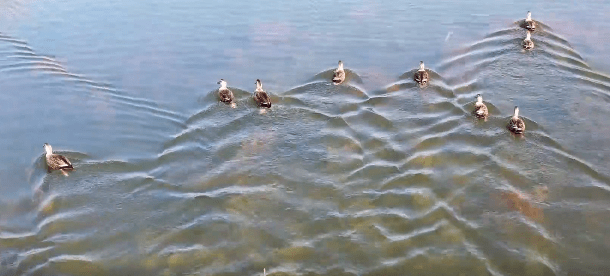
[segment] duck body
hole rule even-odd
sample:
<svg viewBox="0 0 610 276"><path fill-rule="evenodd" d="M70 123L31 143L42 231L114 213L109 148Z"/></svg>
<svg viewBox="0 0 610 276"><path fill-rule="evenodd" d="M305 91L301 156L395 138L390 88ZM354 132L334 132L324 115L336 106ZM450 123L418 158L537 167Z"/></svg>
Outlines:
<svg viewBox="0 0 610 276"><path fill-rule="evenodd" d="M531 21L526 21L524 24L525 28L530 31L534 31L536 28L535 23L532 19Z"/></svg>
<svg viewBox="0 0 610 276"><path fill-rule="evenodd" d="M527 50L530 50L534 48L534 44L533 41L529 40L524 40L523 43L523 48Z"/></svg>
<svg viewBox="0 0 610 276"><path fill-rule="evenodd" d="M254 94L254 99L257 104L261 107L271 108L271 100L268 94L263 90L261 81L258 78L256 82L257 87Z"/></svg>
<svg viewBox="0 0 610 276"><path fill-rule="evenodd" d="M528 30L533 32L536 28L536 24L534 20L531 19L531 12L528 11L527 16L523 24L523 27Z"/></svg>
<svg viewBox="0 0 610 276"><path fill-rule="evenodd" d="M49 171L54 170L61 170L62 172L66 170L72 170L74 169L70 161L65 157L61 155L55 154L53 154L52 149L52 147L47 143L45 143L44 146L46 153L46 160L47 166Z"/></svg>
<svg viewBox="0 0 610 276"><path fill-rule="evenodd" d="M524 122L518 115L519 110L518 107L515 107L515 112L513 116L509 121L507 125L507 129L513 133L516 134L523 134L525 130L525 124Z"/></svg>
<svg viewBox="0 0 610 276"><path fill-rule="evenodd" d="M337 85L342 83L345 81L345 77L346 75L344 70L342 61L339 61L338 68L334 71L332 80L333 84Z"/></svg>
<svg viewBox="0 0 610 276"><path fill-rule="evenodd" d="M526 36L526 37L523 42L522 45L524 49L529 50L534 48L534 44L532 40L531 39L531 33L528 29Z"/></svg>
<svg viewBox="0 0 610 276"><path fill-rule="evenodd" d="M486 105L482 102L482 98L480 94L478 95L477 96L477 101L475 104L475 108L473 112L473 115L480 119L483 119L487 117L488 115L488 109Z"/></svg>
<svg viewBox="0 0 610 276"><path fill-rule="evenodd" d="M420 67L418 71L414 74L414 81L418 83L421 86L423 86L427 84L429 79L429 75L427 71L425 70L423 61L420 61Z"/></svg>
<svg viewBox="0 0 610 276"><path fill-rule="evenodd" d="M229 104L233 103L234 99L234 95L233 95L232 91L227 88L227 82L222 79L217 83L221 85L221 87L219 89L218 95L221 102L223 102Z"/></svg>

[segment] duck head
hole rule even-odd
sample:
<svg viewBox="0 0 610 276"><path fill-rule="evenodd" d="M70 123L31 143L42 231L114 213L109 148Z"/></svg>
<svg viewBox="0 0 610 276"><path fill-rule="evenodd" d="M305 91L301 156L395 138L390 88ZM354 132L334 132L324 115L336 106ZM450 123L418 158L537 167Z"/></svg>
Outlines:
<svg viewBox="0 0 610 276"><path fill-rule="evenodd" d="M531 13L529 10L527 13L526 21L532 21L531 17Z"/></svg>
<svg viewBox="0 0 610 276"><path fill-rule="evenodd" d="M343 70L343 62L340 60L339 59L338 66L338 70Z"/></svg>
<svg viewBox="0 0 610 276"><path fill-rule="evenodd" d="M425 71L424 62L422 61L420 61L420 66L418 71Z"/></svg>
<svg viewBox="0 0 610 276"><path fill-rule="evenodd" d="M518 118L519 113L519 109L518 106L515 106L514 111L513 119L514 117L515 119Z"/></svg>
<svg viewBox="0 0 610 276"><path fill-rule="evenodd" d="M218 85L219 83L221 87L219 88L223 89L227 87L227 85L226 81L225 81L222 79L221 78L218 82Z"/></svg>
<svg viewBox="0 0 610 276"><path fill-rule="evenodd" d="M482 97L479 93L476 97L477 103L482 103Z"/></svg>
<svg viewBox="0 0 610 276"><path fill-rule="evenodd" d="M49 143L44 143L43 148L45 149L46 153L47 156L52 155L52 149L51 145L47 144Z"/></svg>
<svg viewBox="0 0 610 276"><path fill-rule="evenodd" d="M262 84L260 80L261 79L257 79L255 83L256 84L256 88L257 92L259 90L263 90L262 88Z"/></svg>

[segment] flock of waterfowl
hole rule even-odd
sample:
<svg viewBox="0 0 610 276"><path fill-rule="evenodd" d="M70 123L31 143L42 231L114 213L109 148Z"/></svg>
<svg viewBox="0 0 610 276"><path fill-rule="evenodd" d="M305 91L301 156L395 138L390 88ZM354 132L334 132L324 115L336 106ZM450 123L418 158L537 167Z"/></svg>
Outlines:
<svg viewBox="0 0 610 276"><path fill-rule="evenodd" d="M65 175L67 175L66 171L74 169L71 163L66 157L57 154L53 154L51 146L46 142L44 146L46 153L46 159L48 170L59 170ZM531 32L535 31L536 27L535 21L531 19L531 12L527 11L527 16L521 27L526 29L526 37L523 41L522 45L524 49L528 50L533 49L534 44L531 38ZM271 100L268 94L263 90L261 81L258 78L255 83L256 87L253 97L254 101L262 108L271 108ZM220 86L218 90L218 97L221 102L231 105L234 109L236 107L235 98L232 91L227 87L227 83L223 78L217 82ZM509 131L518 135L523 134L525 130L525 123L519 116L519 108L515 106L513 115L506 126ZM472 114L479 119L486 119L489 113L487 106L483 103L482 96L478 93ZM421 87L427 86L429 80L429 75L424 66L424 62L420 60L420 68L414 73L413 80ZM333 85L338 85L344 82L346 77L343 63L340 59L337 69L334 70L332 79Z"/></svg>

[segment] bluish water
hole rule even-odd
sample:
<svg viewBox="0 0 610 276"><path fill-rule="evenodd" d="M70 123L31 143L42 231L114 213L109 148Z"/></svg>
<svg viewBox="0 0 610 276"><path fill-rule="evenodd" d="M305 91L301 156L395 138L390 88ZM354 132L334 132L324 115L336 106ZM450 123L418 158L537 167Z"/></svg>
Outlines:
<svg viewBox="0 0 610 276"><path fill-rule="evenodd" d="M263 267L272 275L605 275L609 268L610 174L608 159L610 152L610 56L606 37L610 36L609 5L603 1L578 3L569 1L480 3L476 1L443 2L349 1L257 2L163 1L7 1L0 4L0 135L0 275L262 275ZM46 142L71 160L76 169L67 177L58 172L46 173L42 144ZM529 9L541 24L532 37L536 47L530 52L519 47L526 33L517 25ZM528 128L523 138L510 135L504 127L517 104ZM273 107L263 113L251 99L258 78L272 98ZM218 79L226 79L237 100L236 109L217 102ZM422 59L431 71L431 85L422 89L413 84L412 75ZM470 115L476 95L481 93L491 112L487 121L478 121ZM329 82L338 60L343 60L348 71L346 84L334 86Z"/></svg>

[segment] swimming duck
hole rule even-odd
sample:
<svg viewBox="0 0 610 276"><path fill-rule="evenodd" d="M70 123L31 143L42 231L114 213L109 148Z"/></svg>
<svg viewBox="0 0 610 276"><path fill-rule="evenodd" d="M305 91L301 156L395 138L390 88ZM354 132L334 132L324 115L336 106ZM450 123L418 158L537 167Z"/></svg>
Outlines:
<svg viewBox="0 0 610 276"><path fill-rule="evenodd" d="M534 22L531 18L531 13L529 10L527 13L527 16L523 25L523 27L530 31L534 31L536 27L535 20Z"/></svg>
<svg viewBox="0 0 610 276"><path fill-rule="evenodd" d="M332 80L335 85L341 84L345 79L345 72L343 68L343 63L340 59L338 63L338 68L334 71L333 78Z"/></svg>
<svg viewBox="0 0 610 276"><path fill-rule="evenodd" d="M528 49L527 50L534 48L534 44L532 40L531 39L531 33L528 29L527 31L526 38L524 40L522 44L524 49Z"/></svg>
<svg viewBox="0 0 610 276"><path fill-rule="evenodd" d="M232 104L234 100L234 97L232 91L227 88L227 83L223 79L219 79L221 80L217 83L221 85L220 86L218 94L221 101L225 103Z"/></svg>
<svg viewBox="0 0 610 276"><path fill-rule="evenodd" d="M260 79L257 79L255 84L257 85L254 95L254 99L258 104L259 106L264 107L271 108L271 102L270 98L267 93L263 90L262 85Z"/></svg>
<svg viewBox="0 0 610 276"><path fill-rule="evenodd" d="M487 117L488 115L488 109L482 100L482 97L479 93L476 98L477 100L477 102L475 104L475 109L473 112L474 115L478 118L483 119Z"/></svg>
<svg viewBox="0 0 610 276"><path fill-rule="evenodd" d="M420 61L420 67L418 71L414 74L414 81L416 82L421 86L423 86L427 84L428 82L429 75L427 71L425 69L423 61Z"/></svg>
<svg viewBox="0 0 610 276"><path fill-rule="evenodd" d="M66 170L70 170L74 169L70 161L65 157L61 155L55 154L53 154L51 145L47 144L46 142L43 146L46 152L46 160L49 173L52 170L61 170L64 175L68 174L64 171Z"/></svg>
<svg viewBox="0 0 610 276"><path fill-rule="evenodd" d="M525 128L525 124L523 120L518 116L519 112L519 109L516 105L514 109L514 114L510 120L507 125L508 130L516 134L521 134L524 132Z"/></svg>

